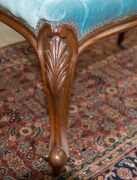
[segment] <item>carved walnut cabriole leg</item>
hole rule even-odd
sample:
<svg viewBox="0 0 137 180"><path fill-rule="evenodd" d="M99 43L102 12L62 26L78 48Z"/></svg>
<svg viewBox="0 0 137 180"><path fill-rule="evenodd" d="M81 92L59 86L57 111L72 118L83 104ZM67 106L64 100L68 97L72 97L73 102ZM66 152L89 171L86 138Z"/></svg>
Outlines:
<svg viewBox="0 0 137 180"><path fill-rule="evenodd" d="M0 10L0 21L6 24L24 36L32 45L36 51L38 53L41 65L42 73L45 89L47 96L48 100L51 129L50 147L49 154L49 162L55 172L58 173L64 171L64 167L67 161L68 153L67 134L68 114L68 110L74 73L76 60L79 53L79 55L94 44L105 38L117 33L120 33L137 26L137 16L129 17L125 19L105 25L94 31L90 33L78 42L75 33L74 29L68 25L63 25L58 28L54 28L47 24L42 25L38 38L35 33L19 19L4 11ZM125 34L121 33L118 41L120 45L123 40L123 35Z"/></svg>
<svg viewBox="0 0 137 180"><path fill-rule="evenodd" d="M60 173L64 171L68 156L69 155L67 139L68 112L69 105L71 94L71 89L73 81L74 74L76 61L78 53L78 45L77 38L73 29L68 25L63 25L58 28L54 28L48 24L44 24L41 29L39 34L38 41L38 53L41 65L45 89L48 100L49 113L51 130L50 144L49 157L49 163L53 169L55 173Z"/></svg>

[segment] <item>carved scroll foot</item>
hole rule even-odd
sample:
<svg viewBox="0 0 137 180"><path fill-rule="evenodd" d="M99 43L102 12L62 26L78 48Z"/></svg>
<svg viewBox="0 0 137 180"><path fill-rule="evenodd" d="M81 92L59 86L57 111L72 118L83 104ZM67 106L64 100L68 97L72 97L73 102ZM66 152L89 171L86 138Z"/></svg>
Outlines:
<svg viewBox="0 0 137 180"><path fill-rule="evenodd" d="M41 29L39 36L38 43L38 52L42 70L42 74L46 93L48 100L50 123L51 130L50 135L49 162L50 165L53 169L56 174L59 173L64 172L65 166L67 163L67 159L69 155L67 139L68 114L68 111L71 94L71 89L73 81L74 74L76 61L78 52L78 45L76 36L73 29L69 25L64 25L58 28L53 28L48 24L44 24Z"/></svg>

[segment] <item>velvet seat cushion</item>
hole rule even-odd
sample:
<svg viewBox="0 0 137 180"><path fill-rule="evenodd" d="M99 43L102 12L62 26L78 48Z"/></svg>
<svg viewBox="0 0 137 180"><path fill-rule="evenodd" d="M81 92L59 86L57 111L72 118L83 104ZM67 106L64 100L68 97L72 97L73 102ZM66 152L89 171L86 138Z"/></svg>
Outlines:
<svg viewBox="0 0 137 180"><path fill-rule="evenodd" d="M43 19L49 22L54 25L59 25L63 23L69 23L74 25L77 30L79 39L80 39L84 36L85 36L90 32L104 25L114 21L118 20L137 14L137 0L0 0L0 8L10 12L15 16L25 21L32 29L36 30L38 27L39 22Z"/></svg>

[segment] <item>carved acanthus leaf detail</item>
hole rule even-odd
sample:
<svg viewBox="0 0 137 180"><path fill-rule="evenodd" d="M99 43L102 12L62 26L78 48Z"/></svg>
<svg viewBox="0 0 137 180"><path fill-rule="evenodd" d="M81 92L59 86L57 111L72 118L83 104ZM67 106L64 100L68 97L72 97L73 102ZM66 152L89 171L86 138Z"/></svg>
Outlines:
<svg viewBox="0 0 137 180"><path fill-rule="evenodd" d="M65 84L67 76L68 69L70 58L70 53L69 49L66 44L64 40L57 36L56 36L52 38L51 39L49 42L48 47L45 53L46 55L46 61L45 63L46 67L46 71L47 81L50 88L53 94L56 95L60 93Z"/></svg>

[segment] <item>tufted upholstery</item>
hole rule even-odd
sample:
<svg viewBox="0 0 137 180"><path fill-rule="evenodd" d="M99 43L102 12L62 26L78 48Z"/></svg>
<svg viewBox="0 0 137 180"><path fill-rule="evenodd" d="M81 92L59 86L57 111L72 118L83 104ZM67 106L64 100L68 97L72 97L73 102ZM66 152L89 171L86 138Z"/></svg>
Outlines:
<svg viewBox="0 0 137 180"><path fill-rule="evenodd" d="M75 26L77 30L79 39L86 35L90 32L110 22L121 19L125 18L125 17L137 14L137 0L0 0L0 8L4 9L11 12L13 14L17 17L22 19L31 27L36 30L38 23L41 19L44 19L50 22L55 25L58 25L66 22L75 25Z"/></svg>

